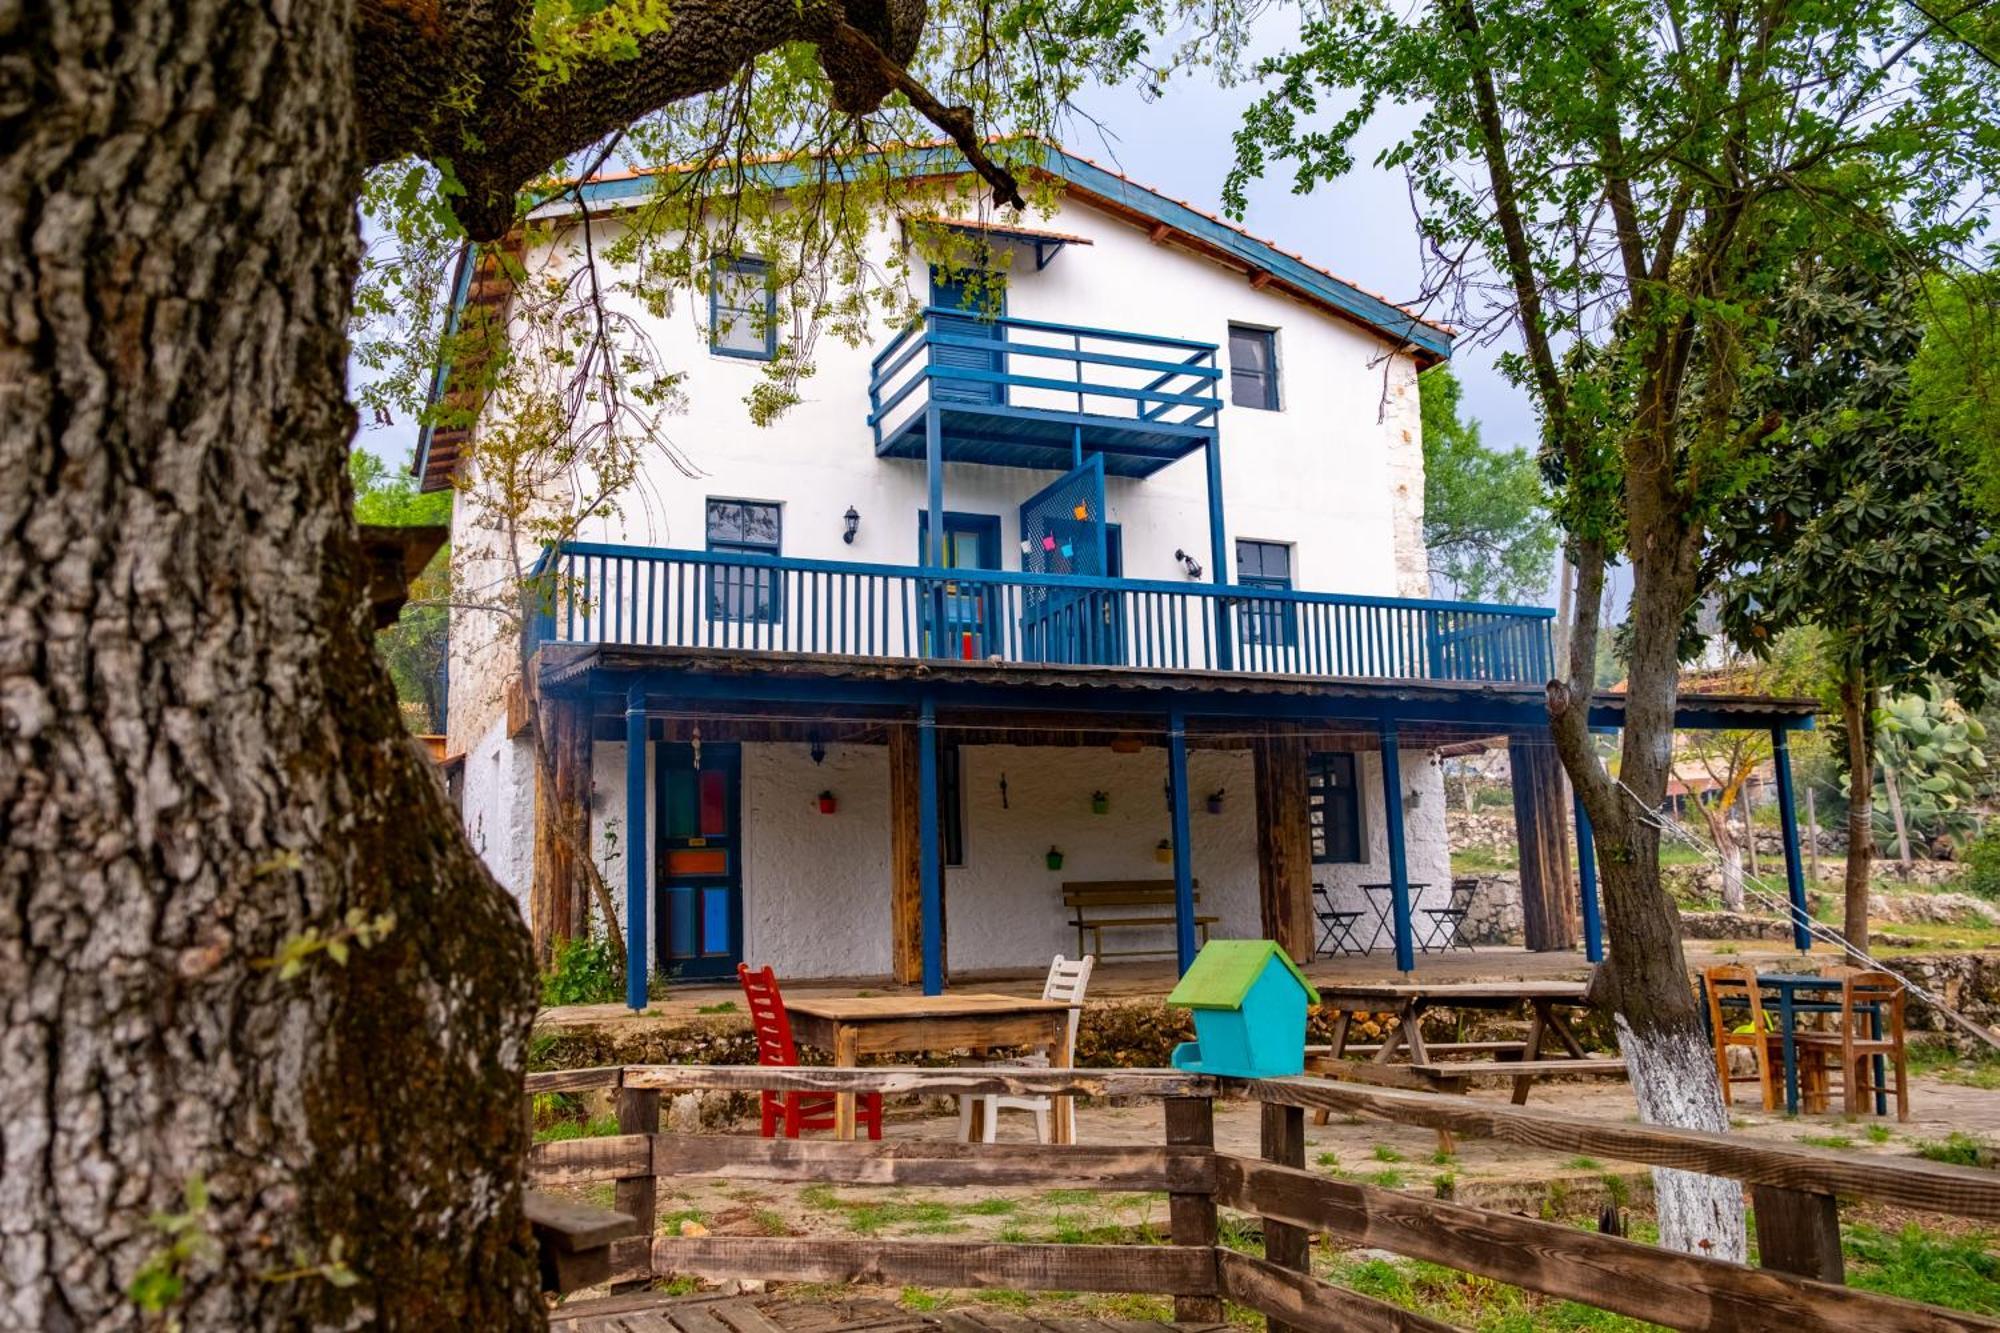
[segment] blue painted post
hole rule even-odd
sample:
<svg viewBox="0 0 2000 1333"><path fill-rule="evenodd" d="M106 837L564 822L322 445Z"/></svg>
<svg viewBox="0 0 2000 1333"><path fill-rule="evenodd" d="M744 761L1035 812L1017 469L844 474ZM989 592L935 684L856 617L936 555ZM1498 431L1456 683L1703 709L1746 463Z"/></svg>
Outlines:
<svg viewBox="0 0 2000 1333"><path fill-rule="evenodd" d="M1185 975L1194 962L1196 951L1196 931L1189 810L1187 757L1184 713L1177 709L1170 712L1168 738L1169 782L1171 790L1171 827L1174 862L1176 946L1178 974Z"/></svg>
<svg viewBox="0 0 2000 1333"><path fill-rule="evenodd" d="M627 1004L633 1011L644 1011L648 1002L647 940L648 936L648 866L651 851L647 823L647 717L643 692L636 684L628 692L626 715L626 860Z"/></svg>
<svg viewBox="0 0 2000 1333"><path fill-rule="evenodd" d="M1394 917L1394 934L1398 969L1406 974L1414 971L1414 945L1400 769L1399 732L1394 718L1383 721L1380 739L1384 789L1384 805Z"/></svg>
<svg viewBox="0 0 2000 1333"><path fill-rule="evenodd" d="M1581 908L1587 958L1593 964L1602 962L1604 956L1598 890L1598 882L1593 833L1588 814L1580 797L1572 795L1576 830Z"/></svg>
<svg viewBox="0 0 2000 1333"><path fill-rule="evenodd" d="M943 993L943 905L938 786L938 763L935 702L928 694L921 701L918 728L919 776L920 894L922 949L922 982L924 994L934 996Z"/></svg>
<svg viewBox="0 0 2000 1333"><path fill-rule="evenodd" d="M1213 581L1220 585L1230 582L1218 434L1209 434L1204 448L1207 476L1211 546L1211 568ZM1226 601L1218 600L1216 622L1217 639L1215 669L1228 671L1233 665L1233 648L1231 640L1234 617Z"/></svg>
<svg viewBox="0 0 2000 1333"><path fill-rule="evenodd" d="M1809 950L1812 940L1807 924L1810 920L1797 825L1797 818L1787 731L1782 726L1772 729L1773 754L1781 820L1781 830L1786 861L1788 894L1791 906L1794 944L1801 953Z"/></svg>

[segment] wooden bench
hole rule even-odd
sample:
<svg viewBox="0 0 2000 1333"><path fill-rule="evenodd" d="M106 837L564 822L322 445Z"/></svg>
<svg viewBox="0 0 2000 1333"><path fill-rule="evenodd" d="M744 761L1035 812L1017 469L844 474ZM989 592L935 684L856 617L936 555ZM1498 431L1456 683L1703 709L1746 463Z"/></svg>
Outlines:
<svg viewBox="0 0 2000 1333"><path fill-rule="evenodd" d="M1101 959L1113 956L1134 956L1175 952L1173 946L1105 952L1101 943L1104 929L1173 927L1176 923L1174 882L1149 880L1069 881L1062 885L1063 905L1074 912L1070 923L1076 930L1079 956L1087 952ZM1194 919L1199 942L1207 942L1209 926L1219 919L1213 915L1197 915ZM1085 950L1085 932L1090 932L1094 948ZM1200 893L1194 893L1194 901L1199 904ZM1157 909L1144 913L1139 909Z"/></svg>
<svg viewBox="0 0 2000 1333"><path fill-rule="evenodd" d="M526 1212L539 1254L542 1289L547 1292L564 1293L606 1282L612 1274L612 1243L637 1235L641 1227L632 1215L577 1202L539 1190L528 1190L525 1197Z"/></svg>

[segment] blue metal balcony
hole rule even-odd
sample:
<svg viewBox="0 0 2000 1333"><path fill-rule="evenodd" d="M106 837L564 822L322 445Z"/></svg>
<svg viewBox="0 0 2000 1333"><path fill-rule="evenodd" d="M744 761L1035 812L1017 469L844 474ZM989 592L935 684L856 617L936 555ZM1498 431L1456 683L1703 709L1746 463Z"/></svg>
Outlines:
<svg viewBox="0 0 2000 1333"><path fill-rule="evenodd" d="M1550 610L1193 583L909 567L570 542L546 555L539 569L550 581L538 635L543 643L627 645L814 654L890 660L937 659L1449 682L1541 683L1550 676Z"/></svg>
<svg viewBox="0 0 2000 1333"><path fill-rule="evenodd" d="M1106 475L1143 478L1213 441L1221 402L1215 344L999 316L989 317L930 307L873 359L869 419L878 456L925 461L934 409L940 460L1062 471L1080 463L1086 454L1102 454Z"/></svg>

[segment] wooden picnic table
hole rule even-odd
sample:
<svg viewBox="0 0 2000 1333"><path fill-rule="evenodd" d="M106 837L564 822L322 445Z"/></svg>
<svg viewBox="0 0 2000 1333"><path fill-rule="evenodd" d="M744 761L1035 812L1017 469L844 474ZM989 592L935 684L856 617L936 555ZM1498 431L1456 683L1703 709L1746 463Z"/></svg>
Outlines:
<svg viewBox="0 0 2000 1333"><path fill-rule="evenodd" d="M1073 1006L1062 1002L989 993L963 992L932 996L909 995L786 998L795 1040L829 1051L836 1067L854 1067L863 1055L1022 1047L1042 1050L1054 1068L1069 1068L1068 1020ZM1052 1137L1059 1144L1074 1143L1073 1110L1069 1096L1054 1097ZM855 1135L854 1096L850 1092L836 1095L835 1137L850 1141Z"/></svg>
<svg viewBox="0 0 2000 1333"><path fill-rule="evenodd" d="M1333 1044L1322 1053L1309 1049L1308 1071L1353 1081L1442 1092L1462 1092L1469 1081L1490 1078L1512 1078L1514 1104L1524 1104L1536 1079L1561 1074L1617 1077L1626 1070L1623 1059L1591 1057L1569 1023L1569 1011L1590 1008L1585 981L1499 981L1462 983L1336 983L1319 986L1321 1004L1336 1011ZM1526 1007L1530 1012L1528 1035L1521 1041L1426 1043L1419 1026L1423 1011L1434 1008L1511 1010ZM1378 1046L1352 1046L1347 1042L1354 1014L1385 1013L1393 1015L1393 1023ZM1551 1036L1562 1049L1552 1056L1543 1049ZM1347 1058L1358 1053L1373 1057L1365 1063Z"/></svg>

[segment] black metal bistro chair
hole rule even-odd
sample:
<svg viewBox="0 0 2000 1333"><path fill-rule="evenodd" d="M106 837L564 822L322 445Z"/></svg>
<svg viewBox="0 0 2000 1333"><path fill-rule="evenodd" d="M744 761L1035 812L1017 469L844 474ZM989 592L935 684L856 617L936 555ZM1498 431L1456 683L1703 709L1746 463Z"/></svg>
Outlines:
<svg viewBox="0 0 2000 1333"><path fill-rule="evenodd" d="M1321 933L1314 957L1326 956L1333 953L1345 955L1361 955L1367 951L1354 937L1353 929L1364 913L1358 910L1343 910L1336 907L1328 889L1323 884L1315 883L1312 888L1315 901L1314 913L1321 926Z"/></svg>
<svg viewBox="0 0 2000 1333"><path fill-rule="evenodd" d="M1426 952L1443 952L1453 949L1472 950L1472 945L1464 939L1463 924L1469 913L1480 882L1475 876L1455 877L1450 886L1448 903L1444 907L1420 909L1431 921L1421 948Z"/></svg>

